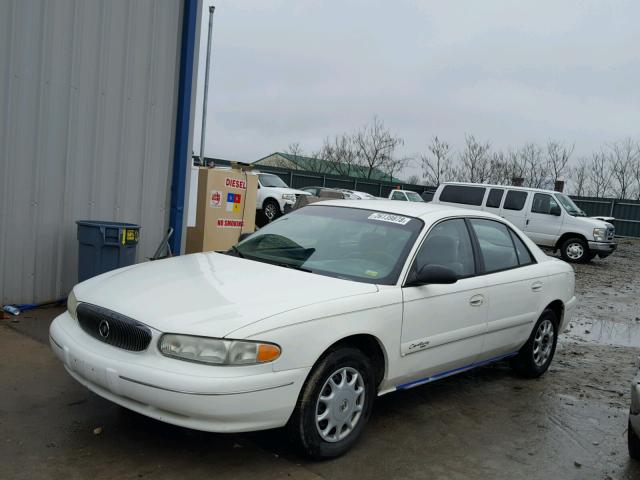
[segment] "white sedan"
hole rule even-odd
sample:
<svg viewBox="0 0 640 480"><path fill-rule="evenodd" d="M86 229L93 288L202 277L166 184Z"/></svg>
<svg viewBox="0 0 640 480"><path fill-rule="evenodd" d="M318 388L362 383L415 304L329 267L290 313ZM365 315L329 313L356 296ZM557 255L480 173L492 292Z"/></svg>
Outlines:
<svg viewBox="0 0 640 480"><path fill-rule="evenodd" d="M365 428L376 396L421 385L475 367L508 358L520 374L534 378L544 373L552 360L558 335L567 326L575 307L573 270L568 264L548 256L509 223L493 214L431 204L382 200L331 200L299 209L262 228L228 252L195 254L141 264L107 273L77 285L70 296L67 311L55 319L50 328L51 346L71 376L95 393L129 409L171 424L207 431L241 432L286 426L304 452L317 459L338 456L351 447Z"/></svg>

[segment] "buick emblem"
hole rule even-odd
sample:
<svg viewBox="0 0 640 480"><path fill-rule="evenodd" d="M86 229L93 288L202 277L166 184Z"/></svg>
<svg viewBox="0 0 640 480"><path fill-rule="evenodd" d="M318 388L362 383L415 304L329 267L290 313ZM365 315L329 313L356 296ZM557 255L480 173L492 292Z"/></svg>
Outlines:
<svg viewBox="0 0 640 480"><path fill-rule="evenodd" d="M99 324L98 331L101 337L105 339L109 336L110 330L110 328L109 324L106 320L102 320Z"/></svg>

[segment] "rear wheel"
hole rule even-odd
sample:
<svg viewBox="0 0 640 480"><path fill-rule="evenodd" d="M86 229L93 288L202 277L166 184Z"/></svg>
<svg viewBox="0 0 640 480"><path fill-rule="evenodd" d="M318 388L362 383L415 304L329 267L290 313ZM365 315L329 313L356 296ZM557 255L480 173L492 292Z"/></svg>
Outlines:
<svg viewBox="0 0 640 480"><path fill-rule="evenodd" d="M630 457L636 460L640 460L640 438L637 432L635 432L632 425L629 420L628 429L628 449Z"/></svg>
<svg viewBox="0 0 640 480"><path fill-rule="evenodd" d="M361 434L370 415L375 395L375 379L371 362L360 350L349 347L343 347L326 354L314 367L301 392L294 412L287 426L291 439L307 455L315 459L323 459L337 457L351 448Z"/></svg>
<svg viewBox="0 0 640 480"><path fill-rule="evenodd" d="M587 261L594 257L589 257L590 253L587 243L582 238L576 237L571 237L564 241L560 248L562 257L565 261L573 263L581 263Z"/></svg>
<svg viewBox="0 0 640 480"><path fill-rule="evenodd" d="M555 352L557 341L557 330L558 320L554 312L549 309L545 309L536 323L528 341L521 349L518 354L512 361L513 368L520 374L529 378L535 378L540 376L546 372L553 358Z"/></svg>

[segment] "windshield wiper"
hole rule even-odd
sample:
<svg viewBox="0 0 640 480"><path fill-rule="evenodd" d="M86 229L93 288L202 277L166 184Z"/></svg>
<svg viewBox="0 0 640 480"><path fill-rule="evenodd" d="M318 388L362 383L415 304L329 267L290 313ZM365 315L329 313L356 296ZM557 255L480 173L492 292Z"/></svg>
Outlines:
<svg viewBox="0 0 640 480"><path fill-rule="evenodd" d="M272 264L283 267L297 270L309 273L312 273L312 270L296 265L288 263L280 262L275 262ZM267 262L270 263L272 262Z"/></svg>
<svg viewBox="0 0 640 480"><path fill-rule="evenodd" d="M234 245L235 246L232 246L230 250L237 256L241 258L245 258L245 256L240 252L238 248Z"/></svg>

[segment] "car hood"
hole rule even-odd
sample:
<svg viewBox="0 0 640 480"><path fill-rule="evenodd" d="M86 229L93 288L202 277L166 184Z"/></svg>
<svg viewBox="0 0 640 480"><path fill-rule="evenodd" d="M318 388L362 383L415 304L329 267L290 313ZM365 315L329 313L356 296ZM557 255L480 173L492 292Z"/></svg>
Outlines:
<svg viewBox="0 0 640 480"><path fill-rule="evenodd" d="M375 285L333 278L211 252L187 255L165 260L148 262L107 273L78 284L74 289L77 300L101 306L126 315L160 331L218 337L222 337L238 329L260 320L292 309L345 297L378 292Z"/></svg>
<svg viewBox="0 0 640 480"><path fill-rule="evenodd" d="M573 218L585 223L595 228L606 228L613 227L612 224L600 218L596 217L573 217Z"/></svg>
<svg viewBox="0 0 640 480"><path fill-rule="evenodd" d="M277 194L285 194L306 195L312 195L308 192L304 191L290 188L278 187L266 187L264 188L269 188L270 191Z"/></svg>

